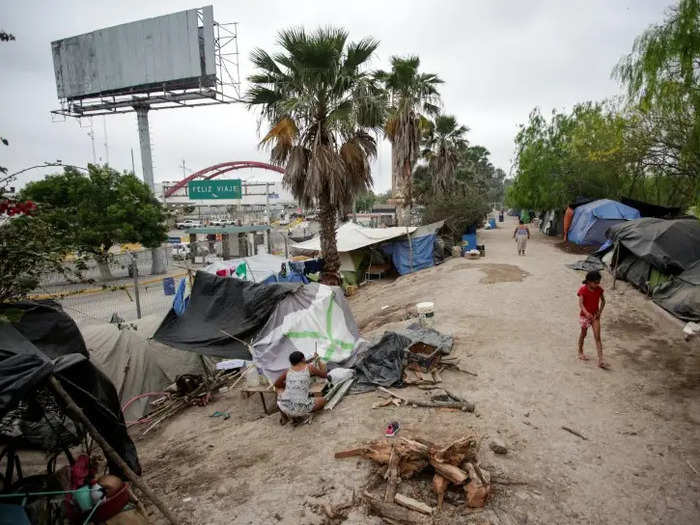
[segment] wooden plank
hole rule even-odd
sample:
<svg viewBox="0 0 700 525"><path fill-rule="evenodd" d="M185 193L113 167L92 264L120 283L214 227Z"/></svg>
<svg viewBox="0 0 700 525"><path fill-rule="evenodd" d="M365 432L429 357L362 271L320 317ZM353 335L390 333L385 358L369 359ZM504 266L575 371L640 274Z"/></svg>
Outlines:
<svg viewBox="0 0 700 525"><path fill-rule="evenodd" d="M420 513L409 510L394 503L387 503L380 500L365 491L364 498L368 503L372 512L382 518L406 525L427 525L432 523L432 519L427 517Z"/></svg>
<svg viewBox="0 0 700 525"><path fill-rule="evenodd" d="M400 494L396 494L394 500L397 504L412 510L428 515L432 515L434 511L433 508L413 498Z"/></svg>
<svg viewBox="0 0 700 525"><path fill-rule="evenodd" d="M430 463L437 472L453 483L459 485L463 484L467 478L467 473L458 467L432 459L431 458Z"/></svg>
<svg viewBox="0 0 700 525"><path fill-rule="evenodd" d="M392 446L389 464L384 478L387 479L387 488L386 486L384 501L390 503L394 501L399 482L400 482L399 471L399 464L401 460L401 457L395 446Z"/></svg>

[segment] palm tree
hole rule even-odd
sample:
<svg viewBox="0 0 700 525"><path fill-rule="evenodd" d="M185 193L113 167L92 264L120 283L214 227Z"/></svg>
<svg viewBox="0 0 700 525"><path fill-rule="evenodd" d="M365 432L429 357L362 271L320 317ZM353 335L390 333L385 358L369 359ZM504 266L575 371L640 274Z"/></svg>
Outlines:
<svg viewBox="0 0 700 525"><path fill-rule="evenodd" d="M456 172L461 159L468 145L465 135L469 130L466 126L459 125L457 119L451 115L438 115L425 135L423 157L427 162L432 175L432 190L434 194L443 194L453 190L456 182Z"/></svg>
<svg viewBox="0 0 700 525"><path fill-rule="evenodd" d="M303 207L319 206L321 248L325 261L324 282L338 283L339 256L337 250L335 229L338 212L347 210L355 196L370 189L372 182L369 159L376 156L376 140L373 135L379 132L384 119L385 95L364 67L380 43L368 37L357 42L347 42L348 34L343 28L324 28L308 34L302 27L280 31L278 40L283 52L272 55L261 49L252 51L251 60L258 70L249 79L252 85L246 96L247 107L260 109L261 120L267 121L271 126L260 145L269 147L271 162L285 167L283 182Z"/></svg>
<svg viewBox="0 0 700 525"><path fill-rule="evenodd" d="M399 215L399 224L405 224L408 218L404 208L411 208L413 199L411 175L419 154L421 131L427 121L425 115L433 115L438 113L439 94L436 86L442 82L436 74L419 73L420 60L416 55L404 58L394 56L391 60L391 72L377 71L374 76L383 83L389 95L389 113L385 126L385 133L392 145L392 189L395 197L401 201L404 209Z"/></svg>

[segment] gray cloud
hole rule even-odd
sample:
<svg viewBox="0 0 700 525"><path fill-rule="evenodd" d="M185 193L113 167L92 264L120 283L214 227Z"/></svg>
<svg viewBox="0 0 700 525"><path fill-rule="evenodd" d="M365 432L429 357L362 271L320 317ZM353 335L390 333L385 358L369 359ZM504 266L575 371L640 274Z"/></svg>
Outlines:
<svg viewBox="0 0 700 525"><path fill-rule="evenodd" d="M394 1L321 2L317 1L214 2L214 16L220 22L239 21L242 77L252 72L247 56L254 47L274 48L277 30L293 25L315 26L332 24L345 26L354 40L370 35L382 41L372 66L386 69L390 55L419 54L424 70L438 73L446 82L442 89L445 110L470 128L469 139L490 149L495 166L509 169L518 124L524 122L535 105L547 112L553 107L569 108L576 102L613 96L621 92L609 72L618 59L630 50L635 37L650 24L661 22L667 0L486 2L453 0L440 2ZM0 44L0 64L2 68L1 133L11 141L10 147L0 150L0 163L12 171L45 161L60 160L83 165L93 160L87 130L71 119L53 124L49 112L57 106L50 41L117 24L198 6L186 1L124 1L116 3L77 1L67 2L14 1L3 6L3 29L15 34L17 41ZM266 160L266 152L258 150L257 117L239 104L204 108L167 110L150 113L156 180L173 180L182 177L181 160L194 170L227 160ZM134 148L137 174L140 170L135 114L107 117L110 164L120 169L131 169L130 149ZM374 167L375 188L382 192L390 187L390 148L384 140ZM104 158L102 117L94 119L97 155ZM22 182L43 176L42 170L36 170Z"/></svg>

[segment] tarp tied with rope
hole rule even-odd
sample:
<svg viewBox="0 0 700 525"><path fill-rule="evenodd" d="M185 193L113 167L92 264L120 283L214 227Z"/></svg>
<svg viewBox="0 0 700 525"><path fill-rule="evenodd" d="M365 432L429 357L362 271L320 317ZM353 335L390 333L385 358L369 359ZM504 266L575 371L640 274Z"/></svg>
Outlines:
<svg viewBox="0 0 700 525"><path fill-rule="evenodd" d="M366 347L367 343L361 338L352 314L340 288L316 284L310 284L301 287L280 301L256 339L252 347L253 361L269 379L274 380L289 367L289 355L295 350L301 351L307 359L317 353L326 362L341 366L350 366L359 351Z"/></svg>

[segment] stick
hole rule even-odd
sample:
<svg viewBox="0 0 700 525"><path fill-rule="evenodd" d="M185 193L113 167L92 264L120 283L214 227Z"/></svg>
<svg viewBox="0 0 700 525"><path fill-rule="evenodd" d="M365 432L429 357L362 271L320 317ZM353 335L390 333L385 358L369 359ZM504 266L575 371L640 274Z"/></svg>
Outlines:
<svg viewBox="0 0 700 525"><path fill-rule="evenodd" d="M365 491L364 498L369 504L372 511L386 520L391 520L398 523L407 524L424 524L431 523L428 518L421 514L407 509L396 504L383 502Z"/></svg>
<svg viewBox="0 0 700 525"><path fill-rule="evenodd" d="M585 436L578 432L566 426L562 426L561 428L566 431L584 440L589 440Z"/></svg>
<svg viewBox="0 0 700 525"><path fill-rule="evenodd" d="M433 514L434 510L433 508L413 498L400 494L395 494L394 502L411 510L413 510L424 514L431 515Z"/></svg>
<svg viewBox="0 0 700 525"><path fill-rule="evenodd" d="M177 525L178 521L165 504L149 487L126 463L98 431L82 410L65 390L60 383L54 376L49 376L49 383L55 393L66 405L66 411L78 421L83 424L92 437L100 446L103 450L106 456L110 459L121 469L128 479L148 497L172 525Z"/></svg>
<svg viewBox="0 0 700 525"><path fill-rule="evenodd" d="M693 471L696 475L699 475L699 473L693 465L689 460L686 460L686 462L688 465Z"/></svg>
<svg viewBox="0 0 700 525"><path fill-rule="evenodd" d="M392 396L393 397L400 399L406 402L410 402L407 399L383 387L379 386L378 385L377 389L382 392L386 393Z"/></svg>
<svg viewBox="0 0 700 525"><path fill-rule="evenodd" d="M362 456L368 451L368 447L360 447L362 448L348 449L350 450L339 451L334 454L334 459L339 459L351 457Z"/></svg>
<svg viewBox="0 0 700 525"><path fill-rule="evenodd" d="M387 483L384 500L385 502L390 503L394 501L399 482L400 482L399 473L399 464L401 457L393 445L388 467L384 478L387 479Z"/></svg>

